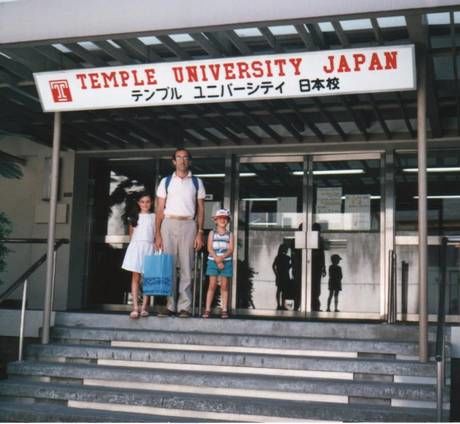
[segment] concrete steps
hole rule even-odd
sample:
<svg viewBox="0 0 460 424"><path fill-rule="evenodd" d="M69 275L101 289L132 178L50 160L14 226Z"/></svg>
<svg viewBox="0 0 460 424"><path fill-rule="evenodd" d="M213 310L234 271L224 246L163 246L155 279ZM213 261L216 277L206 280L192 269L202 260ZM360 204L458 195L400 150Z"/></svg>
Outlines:
<svg viewBox="0 0 460 424"><path fill-rule="evenodd" d="M74 364L64 364L26 361L21 363L11 363L8 369L8 374L13 377L22 376L26 378L35 377L47 377L49 381L73 381L77 382L97 381L99 385L109 386L115 382L120 386L129 386L133 384L172 386L180 385L192 388L195 392L212 393L218 389L222 389L228 392L232 391L236 395L241 395L240 391L264 391L264 397L269 397L275 399L284 397L288 391L288 398L296 398L306 400L315 400L321 397L322 401L330 400L347 404L349 398L358 397L370 404L381 403L385 400L389 403L404 400L427 402L435 402L435 391L433 385L427 384L413 384L403 383L395 384L391 382L354 380L328 379L241 373L237 369L230 373L214 371L178 369L146 368L136 368L128 366L113 366Z"/></svg>
<svg viewBox="0 0 460 424"><path fill-rule="evenodd" d="M327 379L329 372L340 373L336 378L353 379L353 373L362 373L369 372L376 374L399 376L402 383L404 376L411 377L418 377L421 385L424 381L432 383L435 376L435 370L432 364L427 364L390 358L370 358L362 357L357 361L356 356L348 357L334 357L291 355L282 355L278 350L274 353L267 352L263 353L225 351L221 346L216 347L203 345L195 345L196 350L177 349L169 349L166 344L162 346L134 347L120 347L85 345L52 344L47 346L41 345L31 345L28 350L28 357L32 359L51 362L86 363L91 364L114 365L129 361L131 366L142 367L165 367L165 361L173 366L179 364L186 364L187 369L193 369L194 365L204 365L225 371L224 367L238 367L238 372L244 372L247 368L251 372L255 372L254 368L263 368L265 373L278 375L307 376L309 371L312 376L321 377L322 372Z"/></svg>
<svg viewBox="0 0 460 424"><path fill-rule="evenodd" d="M386 408L376 405L350 405L346 406L333 403L326 403L285 400L268 400L263 398L216 395L211 394L204 396L192 393L174 392L166 392L159 390L151 390L96 387L87 387L79 385L50 383L46 384L33 382L13 381L7 383L0 383L0 389L3 396L30 398L45 400L61 401L72 408L84 408L107 411L149 413L156 415L162 414L166 417L191 418L198 418L204 421L220 419L227 421L261 422L276 421L308 420L339 421L357 421L402 422L427 422L434 421L434 413L427 409L422 411L412 408Z"/></svg>
<svg viewBox="0 0 460 424"><path fill-rule="evenodd" d="M346 352L357 353L355 352L370 353L391 354L412 359L416 358L418 353L418 345L416 341L397 341L353 339L336 338L332 335L328 337L315 337L277 336L254 334L233 334L219 333L189 332L173 330L175 332L160 330L138 330L134 332L130 329L105 329L89 327L85 328L55 327L53 331L53 337L58 341L73 343L112 345L115 339L118 346L137 346L152 347L156 345L171 345L218 346L259 349L264 352L268 349L283 349L287 351L299 351L320 352L324 355L331 355L330 351L336 353L338 346L342 356ZM166 320L177 321L177 319L163 318ZM133 341L137 344L129 344Z"/></svg>
<svg viewBox="0 0 460 424"><path fill-rule="evenodd" d="M90 409L83 409L55 404L45 403L8 402L2 401L0 404L0 422L99 422L163 422L172 420L175 422L200 422L200 420L191 418L171 417L161 415L145 414L138 414Z"/></svg>
<svg viewBox="0 0 460 424"><path fill-rule="evenodd" d="M344 339L389 340L396 342L417 342L418 338L417 325L389 325L377 323L348 323L326 322L282 321L255 319L232 319L228 321L219 319L186 319L150 317L146 319L134 320L128 320L126 314L113 314L71 313L56 313L55 327L119 329L158 331L166 331L213 334L265 335L287 337L303 337ZM430 337L434 340L434 332L430 332Z"/></svg>
<svg viewBox="0 0 460 424"><path fill-rule="evenodd" d="M52 331L52 343L48 345L30 345L26 353L27 361L11 363L8 367L9 380L0 381L0 399L37 405L49 403L64 408L60 413L71 413L73 409L128 415L125 421L144 420L143 416L152 416L152 421L209 420L234 421L394 421L398 422L435 421L435 366L433 362L422 364L417 359L417 332L413 326L374 324L302 322L284 322L264 320L239 320L159 318L153 317L136 321L129 320L125 315L81 314L57 313L56 324ZM4 412L0 401L0 420ZM101 417L99 421L118 421ZM446 406L450 398L446 392Z"/></svg>

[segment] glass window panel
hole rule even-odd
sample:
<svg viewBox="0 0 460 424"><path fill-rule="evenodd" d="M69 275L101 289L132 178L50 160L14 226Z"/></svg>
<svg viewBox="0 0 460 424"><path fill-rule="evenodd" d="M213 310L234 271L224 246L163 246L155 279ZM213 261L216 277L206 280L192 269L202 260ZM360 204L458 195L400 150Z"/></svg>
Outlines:
<svg viewBox="0 0 460 424"><path fill-rule="evenodd" d="M118 49L122 48L114 41L112 40L107 40L108 43L114 47Z"/></svg>
<svg viewBox="0 0 460 424"><path fill-rule="evenodd" d="M443 12L441 13L430 13L426 15L427 17L427 21L429 25L440 25L449 24L450 22L449 12Z"/></svg>
<svg viewBox="0 0 460 424"><path fill-rule="evenodd" d="M86 306L106 304L127 304L129 298L131 274L121 269L121 267L128 241L127 237L128 231L126 216L134 208L137 196L140 191L146 190L154 194L155 165L154 161L149 159L115 160L95 159L90 162L89 209L89 222L88 226L89 238L87 257L88 261L88 273Z"/></svg>
<svg viewBox="0 0 460 424"><path fill-rule="evenodd" d="M61 52L65 53L69 53L72 51L63 45L58 43L56 44L52 44L52 46Z"/></svg>
<svg viewBox="0 0 460 424"><path fill-rule="evenodd" d="M92 42L88 41L84 41L82 42L78 42L79 45L87 50L93 51L96 50L100 50L98 46L97 46Z"/></svg>
<svg viewBox="0 0 460 424"><path fill-rule="evenodd" d="M389 17L381 17L377 18L378 25L382 28L406 27L406 21L404 16L391 16Z"/></svg>
<svg viewBox="0 0 460 424"><path fill-rule="evenodd" d="M332 27L332 23L328 22L321 22L318 24L321 30L321 31L326 32L335 32L335 30L333 26Z"/></svg>
<svg viewBox="0 0 460 424"><path fill-rule="evenodd" d="M460 231L460 152L455 150L444 150L434 151L430 150L427 157L428 179L428 199L427 203L428 221L428 233L432 235L455 234ZM417 228L417 212L418 208L417 199L418 190L417 183L417 161L415 153L396 154L395 182L396 209L395 213L396 227L397 234L416 234Z"/></svg>
<svg viewBox="0 0 460 424"><path fill-rule="evenodd" d="M283 137L293 137L293 135L285 126L277 124L270 124L269 126L276 132Z"/></svg>
<svg viewBox="0 0 460 424"><path fill-rule="evenodd" d="M451 47L452 45L452 41L450 35L433 35L431 36L430 37L431 47L434 49L440 48Z"/></svg>
<svg viewBox="0 0 460 424"><path fill-rule="evenodd" d="M145 37L140 37L138 38L140 41L146 45L158 45L162 43L154 36L147 36Z"/></svg>
<svg viewBox="0 0 460 424"><path fill-rule="evenodd" d="M434 63L435 75L436 79L441 80L450 80L454 79L454 72L452 58L449 56L434 56L433 59Z"/></svg>
<svg viewBox="0 0 460 424"><path fill-rule="evenodd" d="M186 33L182 34L170 34L171 39L176 42L179 43L194 41L192 37L188 34L184 34Z"/></svg>
<svg viewBox="0 0 460 424"><path fill-rule="evenodd" d="M360 313L379 313L380 305L380 214L381 190L380 159L365 160L333 161L317 162L313 163L313 224L321 233L321 242L324 247L324 259L326 275L322 276L312 270L312 293L319 281L321 286L319 300L316 310L321 310ZM338 271L343 276L340 284L334 280ZM312 249L312 263L318 250ZM312 301L312 310L316 309Z"/></svg>
<svg viewBox="0 0 460 424"><path fill-rule="evenodd" d="M245 37L259 37L262 35L258 29L256 28L243 28L239 29L236 29L235 31L237 35L244 38Z"/></svg>
<svg viewBox="0 0 460 424"><path fill-rule="evenodd" d="M402 313L402 319L406 320L408 314L418 314L419 295L418 260L418 245L402 245L396 247L397 265L398 296L397 300L398 306L398 313ZM446 283L446 313L454 315L460 314L460 249L450 246L447 249L446 266L447 264ZM437 314L438 310L439 292L439 285L441 276L440 261L440 246L428 246L428 314Z"/></svg>
<svg viewBox="0 0 460 424"><path fill-rule="evenodd" d="M206 128L206 132L207 131L212 134L218 138L225 140L228 137L222 133L221 133L219 129L211 128Z"/></svg>
<svg viewBox="0 0 460 424"><path fill-rule="evenodd" d="M297 32L294 26L292 25L283 25L281 26L270 26L269 28L273 35L284 35L297 34Z"/></svg>
<svg viewBox="0 0 460 424"><path fill-rule="evenodd" d="M304 163L240 163L240 174L252 174L252 177L240 178L239 189L238 254L237 289L237 308L263 314L263 311L291 309L298 310L300 306L301 266L301 250L294 247L294 233L302 226L303 212L302 171ZM274 269L279 270L279 278L276 277Z"/></svg>
<svg viewBox="0 0 460 424"><path fill-rule="evenodd" d="M343 29L347 31L350 30L372 29L372 25L370 19L356 19L352 20L341 20L340 22L342 26Z"/></svg>
<svg viewBox="0 0 460 424"><path fill-rule="evenodd" d="M313 169L314 185L313 201L315 214L314 221L322 224L323 231L355 231L366 230L379 231L380 225L380 171L378 160L360 161L316 162ZM361 217L367 222L357 223L358 216L354 217L351 212L347 212L351 202L362 202L362 208L367 201L365 196L369 199L366 215Z"/></svg>

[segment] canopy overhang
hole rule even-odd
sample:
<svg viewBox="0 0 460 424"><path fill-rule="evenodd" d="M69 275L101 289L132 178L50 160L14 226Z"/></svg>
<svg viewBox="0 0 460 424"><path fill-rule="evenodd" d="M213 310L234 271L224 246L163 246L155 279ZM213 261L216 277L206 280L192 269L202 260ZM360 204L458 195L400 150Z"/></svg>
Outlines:
<svg viewBox="0 0 460 424"><path fill-rule="evenodd" d="M233 0L229 2L210 0L132 0L81 0L77 2L64 2L60 0L42 0L38 2L31 0L0 3L0 44L8 44L97 39L123 38L155 33L173 33L178 31L192 33L204 30L220 30L238 27L247 27L300 23L313 20L328 21L333 17L350 18L368 15L383 16L398 14L418 14L435 10L440 11L459 6L457 0L396 0L377 2L373 0L354 0L350 2L339 0L331 0L320 2L313 0L293 0L283 1L281 6L279 0ZM40 25L30 24L39 21Z"/></svg>
<svg viewBox="0 0 460 424"><path fill-rule="evenodd" d="M45 0L0 3L0 127L5 131L24 134L43 144L50 145L51 115L43 113L33 78L33 73L77 69L85 71L100 67L132 66L259 56L361 48L389 47L412 44L427 54L428 139L450 140L460 135L460 100L458 83L460 6L453 1L401 1L395 2L356 1L352 2L334 1L323 2L299 1L276 2L271 0L255 1L238 7L239 2L223 2L174 0L170 2L132 1L127 9L126 2L118 1L65 2ZM393 90L388 92L272 99L266 100L145 107L134 109L115 109L66 112L63 117L62 147L81 151L123 149L157 149L182 144L192 147L223 147L327 143L355 143L373 141L416 141L416 92Z"/></svg>

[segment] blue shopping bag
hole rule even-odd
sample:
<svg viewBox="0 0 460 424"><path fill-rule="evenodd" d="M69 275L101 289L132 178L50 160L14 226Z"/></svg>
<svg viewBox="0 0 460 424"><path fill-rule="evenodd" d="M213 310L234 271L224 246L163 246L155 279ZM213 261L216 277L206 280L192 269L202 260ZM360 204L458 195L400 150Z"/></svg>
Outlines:
<svg viewBox="0 0 460 424"><path fill-rule="evenodd" d="M146 256L144 262L143 285L143 293L146 295L161 296L167 296L172 295L174 263L174 255L159 252L152 255Z"/></svg>

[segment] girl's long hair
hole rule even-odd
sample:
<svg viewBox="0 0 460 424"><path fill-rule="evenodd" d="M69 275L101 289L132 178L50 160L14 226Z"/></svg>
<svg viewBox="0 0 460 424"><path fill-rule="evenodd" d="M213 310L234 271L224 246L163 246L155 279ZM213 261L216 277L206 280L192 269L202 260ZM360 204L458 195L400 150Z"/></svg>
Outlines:
<svg viewBox="0 0 460 424"><path fill-rule="evenodd" d="M146 191L142 191L136 196L136 200L133 207L131 211L128 215L127 217L127 221L132 227L136 227L138 223L140 208L138 204L138 201L142 198L147 196L151 198L152 202L151 208L149 212L152 212L153 204L153 197L150 193Z"/></svg>

